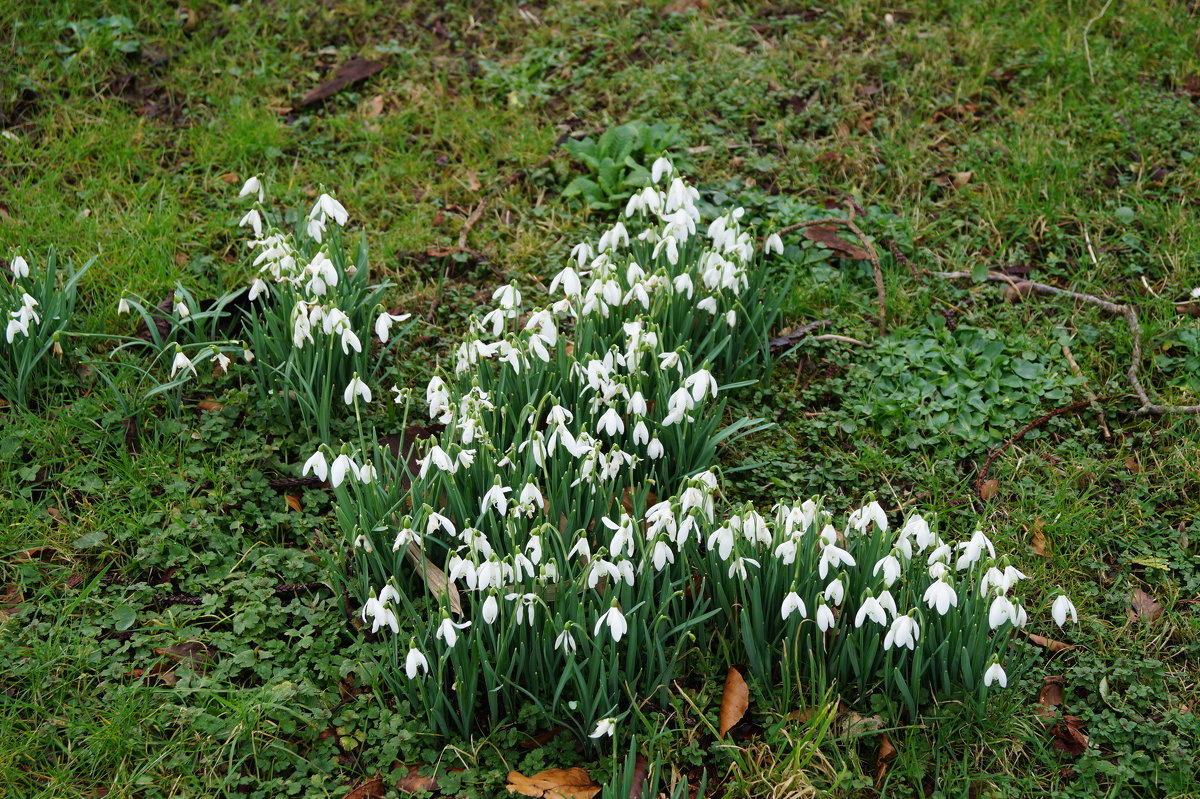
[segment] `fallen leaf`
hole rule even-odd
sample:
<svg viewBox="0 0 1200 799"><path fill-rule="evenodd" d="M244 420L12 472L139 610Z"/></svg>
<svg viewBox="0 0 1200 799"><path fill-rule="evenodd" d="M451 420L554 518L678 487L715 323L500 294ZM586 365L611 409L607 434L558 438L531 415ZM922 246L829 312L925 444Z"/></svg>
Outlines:
<svg viewBox="0 0 1200 799"><path fill-rule="evenodd" d="M1063 704L1063 690L1065 686L1065 680L1060 676L1046 676L1043 680L1043 684L1040 690L1038 701L1039 708L1037 712L1042 716L1050 718L1056 715L1055 708Z"/></svg>
<svg viewBox="0 0 1200 799"><path fill-rule="evenodd" d="M407 775L398 781L396 786L399 791L406 793L428 792L432 793L438 791L438 783L436 778L421 775L417 766L409 767Z"/></svg>
<svg viewBox="0 0 1200 799"><path fill-rule="evenodd" d="M663 14L680 14L685 13L690 10L705 10L708 6L708 0L675 0L663 8Z"/></svg>
<svg viewBox="0 0 1200 799"><path fill-rule="evenodd" d="M1148 622L1154 622L1163 612L1163 606L1141 588L1137 588L1131 596L1131 604L1137 619Z"/></svg>
<svg viewBox="0 0 1200 799"><path fill-rule="evenodd" d="M345 799L382 799L386 794L386 789L382 780L378 775L354 787L350 792L346 794Z"/></svg>
<svg viewBox="0 0 1200 799"><path fill-rule="evenodd" d="M749 700L748 687L743 677L736 667L731 666L728 671L725 683L719 714L719 733L722 737L744 717L748 708Z"/></svg>
<svg viewBox="0 0 1200 799"><path fill-rule="evenodd" d="M384 67L384 63L362 59L354 59L339 66L334 72L332 77L319 85L306 94L300 102L298 107L305 107L324 100L351 85L367 78L381 71Z"/></svg>
<svg viewBox="0 0 1200 799"><path fill-rule="evenodd" d="M804 236L812 241L823 245L842 256L855 260L871 260L866 250L859 246L848 242L841 238L832 228L821 225L811 225L804 229Z"/></svg>
<svg viewBox="0 0 1200 799"><path fill-rule="evenodd" d="M632 786L629 795L629 799L642 799L643 794L646 784L648 769L648 764L646 759L640 753L635 757L635 762Z"/></svg>
<svg viewBox="0 0 1200 799"><path fill-rule="evenodd" d="M1071 755L1080 755L1086 750L1088 743L1088 738L1082 731L1083 722L1081 718L1069 715L1064 715L1062 721L1051 728L1051 732L1055 739L1052 745L1055 749Z"/></svg>
<svg viewBox="0 0 1200 799"><path fill-rule="evenodd" d="M198 401L196 407L203 411L209 412L213 412L222 410L224 406L223 403L209 399Z"/></svg>
<svg viewBox="0 0 1200 799"><path fill-rule="evenodd" d="M1044 648L1054 654L1074 649L1074 645L1069 644L1032 633L1019 632L1025 635L1031 643Z"/></svg>
<svg viewBox="0 0 1200 799"><path fill-rule="evenodd" d="M220 175L220 180L229 185L234 185L240 182L240 178L236 172L228 172Z"/></svg>
<svg viewBox="0 0 1200 799"><path fill-rule="evenodd" d="M186 662L194 667L210 661L215 657L215 653L204 643L197 641L190 641L166 647L155 648L153 652L180 663Z"/></svg>
<svg viewBox="0 0 1200 799"><path fill-rule="evenodd" d="M875 112L866 112L857 119L855 127L860 134L867 134L872 130L875 119Z"/></svg>
<svg viewBox="0 0 1200 799"><path fill-rule="evenodd" d="M13 615L23 602L24 598L23 593L19 585L13 584L9 584L0 589L0 617Z"/></svg>
<svg viewBox="0 0 1200 799"><path fill-rule="evenodd" d="M1043 531L1044 527L1044 523L1040 518L1035 520L1032 526L1031 546L1036 554L1045 557L1049 556L1047 540Z"/></svg>
<svg viewBox="0 0 1200 799"><path fill-rule="evenodd" d="M285 500L288 507L297 512L302 512L301 504L299 496L295 494L284 494Z"/></svg>
<svg viewBox="0 0 1200 799"><path fill-rule="evenodd" d="M980 487L979 492L980 499L987 501L995 497L998 492L998 479L992 478L983 483Z"/></svg>
<svg viewBox="0 0 1200 799"><path fill-rule="evenodd" d="M384 106L384 97L381 95L376 95L368 100L364 109L364 116L369 119L376 118L380 116L383 112Z"/></svg>
<svg viewBox="0 0 1200 799"><path fill-rule="evenodd" d="M896 748L891 742L887 733L882 733L880 737L880 742L877 754L875 773L875 786L876 790L880 790L887 774L890 762L895 758L898 752Z"/></svg>
<svg viewBox="0 0 1200 799"><path fill-rule="evenodd" d="M844 730L844 735L853 737L873 733L877 731L884 725L881 716L865 716L853 711L847 711L838 717L839 727Z"/></svg>
<svg viewBox="0 0 1200 799"><path fill-rule="evenodd" d="M1141 468L1136 456L1131 455L1125 459L1124 464L1131 474L1136 475L1140 473Z"/></svg>
<svg viewBox="0 0 1200 799"><path fill-rule="evenodd" d="M601 791L601 787L592 781L586 771L577 767L566 769L549 769L527 777L515 771L509 771L507 788L509 792L537 798L552 799L591 799Z"/></svg>
<svg viewBox="0 0 1200 799"><path fill-rule="evenodd" d="M472 192L477 192L483 187L474 171L468 171L465 176L465 180L468 190Z"/></svg>

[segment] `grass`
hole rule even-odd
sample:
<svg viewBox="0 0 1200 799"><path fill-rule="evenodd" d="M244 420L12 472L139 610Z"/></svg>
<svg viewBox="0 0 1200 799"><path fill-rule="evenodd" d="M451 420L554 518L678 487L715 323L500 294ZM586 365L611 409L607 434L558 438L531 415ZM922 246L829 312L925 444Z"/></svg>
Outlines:
<svg viewBox="0 0 1200 799"><path fill-rule="evenodd" d="M1193 317L1175 311L1199 280L1196 10L1178 3L1113 4L1097 19L1102 3L922 2L901 10L869 3L716 3L681 14L609 3L389 5L362 0L339 4L51 3L0 8L0 34L12 56L0 83L1 254L64 251L77 263L99 256L83 283L76 325L87 332L134 332L115 305L127 290L158 300L180 282L205 297L242 283L251 271L234 234L240 180L263 172L281 204L297 208L326 186L349 207L379 275L395 282L394 305L423 314L442 298L395 374L413 385L438 361L485 289L510 276L529 286L550 275L573 242L611 217L558 196L579 170L557 142L635 119L677 124L690 175L776 227L846 192L867 208L866 230L884 254L890 336L877 344L870 268L789 240L798 278L788 322L831 319L829 330L873 345L804 342L764 385L738 394L736 412L773 416L779 427L724 453L738 495L764 502L817 492L844 508L874 489L889 508L920 503L956 529L987 529L1048 601L1057 585L1077 599L1082 625L1064 636L1076 649L1046 657L982 719L947 710L887 733L898 755L877 771L880 734L842 712L813 752L777 709L751 704L761 734L726 745L705 734L696 714L715 720L725 666L716 653L695 658L693 676L647 746L682 776L706 771L717 796L1196 796L1200 647L1197 501L1200 433L1193 417L1136 417L1125 376L1132 342L1122 321L1055 298L1006 298L999 287L914 276L887 251L892 245L920 270L1024 267L1034 279L1137 304L1146 331L1146 379L1166 402L1196 402L1200 349ZM577 763L564 735L537 749L520 745L541 728L534 714L471 741L438 741L372 691L370 647L345 624L342 606L322 583L321 554L330 546L327 496L310 490L294 512L267 480L289 475L310 442L285 419L264 417L250 388L202 382L184 400L220 399L221 410L146 419L135 452L105 386L80 367L29 409L0 408L0 579L6 598L0 621L0 793L15 796L343 796L379 772L389 787L413 765L436 768L440 793L464 797L502 794L505 773ZM912 414L879 401L878 373L910 374L963 403L977 369L931 368L921 353L894 353L954 328L977 328L1005 343L1002 372L1018 358L1043 365L1067 394L1051 400L1041 376L981 392L992 430L974 437L928 425L918 441L894 433ZM1094 393L1109 396L1106 438L1093 410L1052 419L992 465L999 492L984 503L971 487L988 447L1054 406L1083 397L1060 351L1066 341ZM352 56L386 61L383 72L313 108L297 108L299 98ZM484 193L551 154L558 156L498 190L467 242L486 259L429 256L450 244ZM1081 719L1089 746L1079 754L1055 750L1051 729L1064 713ZM1035 705L1044 674L1065 678L1064 702L1045 723ZM1164 606L1155 620L1134 617L1129 597L1140 589ZM78 344L76 363L101 357L103 346ZM611 763L584 764L602 781ZM888 708L855 707L867 719Z"/></svg>

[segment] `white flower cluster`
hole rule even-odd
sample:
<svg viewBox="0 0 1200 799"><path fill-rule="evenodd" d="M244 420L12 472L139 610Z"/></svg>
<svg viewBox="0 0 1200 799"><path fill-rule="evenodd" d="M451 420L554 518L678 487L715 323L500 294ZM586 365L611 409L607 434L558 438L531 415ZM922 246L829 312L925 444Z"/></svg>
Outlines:
<svg viewBox="0 0 1200 799"><path fill-rule="evenodd" d="M482 673L490 704L544 690L557 702L589 695L588 723L611 717L616 697L629 689L640 695L659 689L690 634L723 607L726 619L762 617L761 628L739 638L775 650L801 629L833 663L845 647L853 647L855 668L875 674L884 662L860 641L882 641L882 654L917 650L933 628L987 624L982 633L1024 625L1027 612L1009 593L1023 574L996 561L993 546L981 532L958 544L946 543L917 515L891 536L887 516L875 501L852 513L840 532L815 501L776 506L767 516L749 507L733 513L718 510L719 480L712 471L721 409L719 375L726 376L765 344L769 305L766 270L755 262L754 239L740 227L741 208L722 214L701 230L696 193L661 159L651 170L655 183L631 198L625 214L636 234L619 221L593 246L581 243L548 286L554 301L546 308L525 309L516 285L501 286L456 349L454 376L429 380L424 397L429 420L445 426L404 480L385 455L344 444L337 451L346 468L328 474L338 494L339 515L367 564L355 569L374 631L389 627L412 637L403 672L411 679L428 672L433 651L462 687ZM413 589L413 548L444 574L437 615L418 607ZM580 662L608 661L613 682L606 690L590 683ZM324 446L304 466L324 479L327 471ZM458 623L448 591L456 592L469 619ZM987 613L976 612L976 595L991 599ZM566 683L541 685L548 670ZM777 237L768 237L771 252L783 250ZM360 474L374 460L381 468ZM768 606L770 614L744 610Z"/></svg>

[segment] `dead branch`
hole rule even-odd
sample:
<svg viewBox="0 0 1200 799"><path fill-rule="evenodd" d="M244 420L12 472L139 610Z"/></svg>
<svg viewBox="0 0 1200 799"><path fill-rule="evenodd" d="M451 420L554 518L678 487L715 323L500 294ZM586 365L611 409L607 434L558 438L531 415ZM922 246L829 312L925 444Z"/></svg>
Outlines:
<svg viewBox="0 0 1200 799"><path fill-rule="evenodd" d="M1002 444L992 449L987 456L975 482L976 494L982 498L983 486L986 481L992 462L1028 433L1054 417L1080 409L1094 403L1101 403L1110 400L1111 396L1100 398L1090 398L1055 409L1031 422Z"/></svg>
<svg viewBox="0 0 1200 799"><path fill-rule="evenodd" d="M1131 362L1127 373L1127 377L1141 405L1134 413L1138 415L1200 414L1200 405L1162 405L1152 401L1140 379L1140 370L1142 358L1142 333L1136 309L1131 305L1115 303L1090 294L1081 293L1033 281L1017 279L999 272L989 271L986 277L987 281L1007 283L1019 291L1027 288L1035 293L1066 296L1094 306L1114 315L1124 316L1130 329L1132 340ZM960 279L973 277L968 271L945 272L931 271L926 274L947 279Z"/></svg>
<svg viewBox="0 0 1200 799"><path fill-rule="evenodd" d="M1106 440L1111 440L1111 433L1102 407L1098 402L1095 394L1086 383L1086 378L1068 346L1064 344L1061 348L1062 352L1070 367L1073 374L1083 382L1083 388L1085 395L1091 399L1099 420L1102 432Z"/></svg>

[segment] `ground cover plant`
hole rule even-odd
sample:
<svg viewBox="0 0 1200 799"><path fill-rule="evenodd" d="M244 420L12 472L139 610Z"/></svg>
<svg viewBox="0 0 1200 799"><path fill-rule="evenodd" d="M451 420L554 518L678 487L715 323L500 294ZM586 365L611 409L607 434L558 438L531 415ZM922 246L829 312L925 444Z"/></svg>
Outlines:
<svg viewBox="0 0 1200 799"><path fill-rule="evenodd" d="M0 780L10 795L502 795L518 775L581 766L579 790L626 796L644 768L664 792L703 788L707 795L1187 796L1196 793L1196 420L1189 414L1142 414L1126 375L1135 350L1126 319L1086 302L1029 292L1027 279L1137 307L1142 381L1158 404L1195 405L1196 226L1194 10L1175 4L1045 6L922 3L917 6L752 4L335 6L105 4L0 9L14 62L2 80L0 247L6 288L36 278L60 287L80 268L73 309L46 312L61 288L4 304L14 341L38 346L27 393L4 393L0 517L4 545ZM574 244L609 231L645 184L660 153L687 167L705 223L737 205L754 234L850 214L868 241L838 223L793 229L770 260L783 290L769 374L716 395L710 430L757 418L773 426L721 441L711 456L727 509L749 502L775 536L771 506L819 495L840 529L873 490L894 534L916 513L955 538L980 530L1017 570L1036 632L1073 647L1014 637L1008 687L977 710L955 697L909 714L897 690L840 690L757 666L737 614L755 603L727 597L712 645L681 649L673 680L648 703L547 713L548 702L504 700L503 720L440 736L404 686L409 635L394 636L385 613L361 617L371 563L346 517L350 492L393 484L385 467L413 472L447 434L425 415L429 378L454 374L457 346L489 309L500 286L516 286L523 309L500 338L528 336L522 316L544 303ZM240 235L254 230L254 174L263 176L262 236L286 235L308 265L325 250L343 288L351 265L364 299L336 303L353 321L308 326L342 373L326 409L306 408L291 346L266 359L270 313L295 325L291 282L247 301L262 265ZM319 447L354 458L360 477L335 486L300 471ZM659 128L629 152L603 151L626 123ZM363 484L360 429L391 452ZM1049 612L1061 591L1075 599L1080 625L1059 630ZM579 645L609 646L593 612L578 621ZM555 361L584 350L573 323L557 331ZM887 298L882 332L869 248L878 255ZM654 505L645 496L605 517L618 524ZM501 629L515 631L517 600L503 598ZM376 396L342 396L355 371ZM790 624L779 585L769 625ZM774 563L776 540L740 558ZM728 711L744 685L747 713L734 723ZM344 231L324 193L350 209ZM612 738L587 736L621 712ZM389 560L397 529L371 547ZM477 618L451 651L466 657ZM420 651L437 667L445 638ZM795 593L815 618L813 587ZM605 414L585 407L591 437ZM414 574L405 560L380 572ZM307 228L324 214L321 243Z"/></svg>

